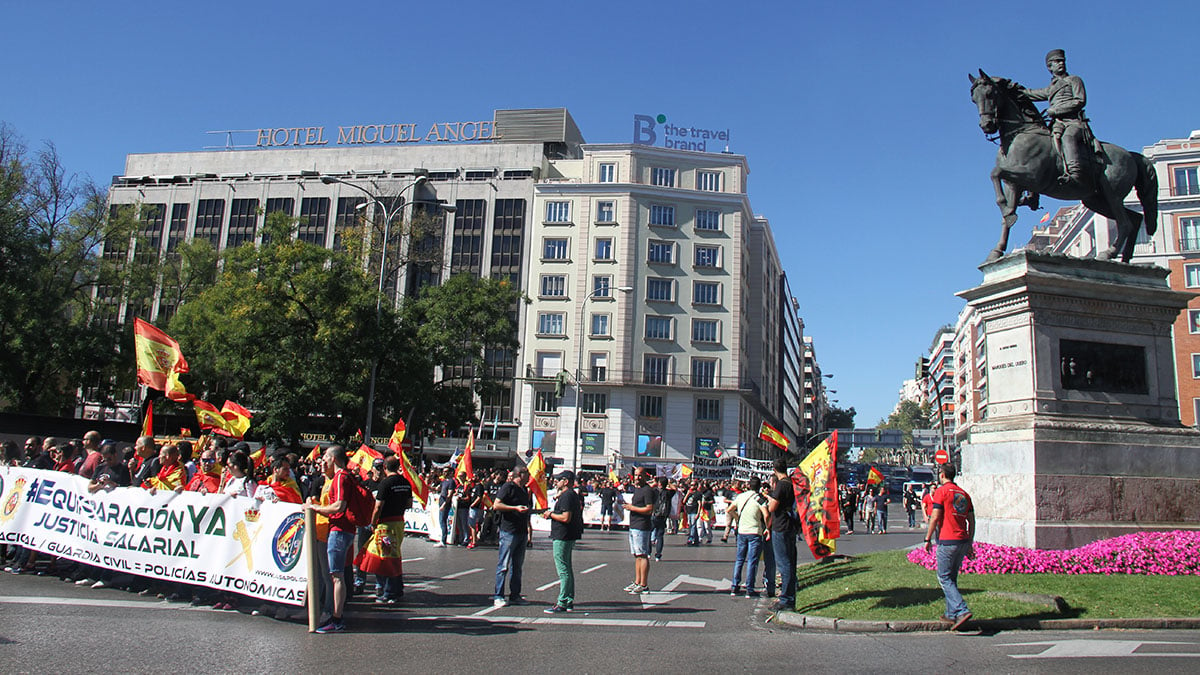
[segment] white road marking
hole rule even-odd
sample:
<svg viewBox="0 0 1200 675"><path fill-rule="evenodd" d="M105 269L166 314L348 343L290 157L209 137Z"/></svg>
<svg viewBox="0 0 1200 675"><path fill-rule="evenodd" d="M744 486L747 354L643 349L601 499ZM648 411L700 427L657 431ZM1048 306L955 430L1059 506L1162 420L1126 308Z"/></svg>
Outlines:
<svg viewBox="0 0 1200 675"><path fill-rule="evenodd" d="M545 584L541 586L536 589L538 591L544 591L549 589L560 584L560 580L555 580L555 581Z"/></svg>
<svg viewBox="0 0 1200 675"><path fill-rule="evenodd" d="M439 579L444 580L450 580L459 578L475 573L483 571L483 568L473 568L467 570L444 576Z"/></svg>
<svg viewBox="0 0 1200 675"><path fill-rule="evenodd" d="M635 619L605 619L550 617L505 617L466 615L448 616L438 616L411 617L407 620L427 620L432 621L452 619L463 620L480 620L497 623L512 623L540 625L631 627L700 628L705 628L706 622L700 621L670 621Z"/></svg>
<svg viewBox="0 0 1200 675"><path fill-rule="evenodd" d="M1065 658L1104 658L1127 657L1200 657L1200 653L1194 652L1175 653L1161 652L1136 652L1141 645L1155 644L1164 645L1194 645L1194 643L1180 642L1077 639L1071 640L1017 643L1004 644L999 646L1049 646L1042 651L1034 654L1009 654L1010 658L1021 659Z"/></svg>
<svg viewBox="0 0 1200 675"><path fill-rule="evenodd" d="M724 578L720 580L716 580L692 576L685 574L681 574L662 588L662 591L673 591L683 584L689 584L702 586L716 590L726 590L731 587L732 581Z"/></svg>
<svg viewBox="0 0 1200 675"><path fill-rule="evenodd" d="M494 605L469 615L475 617L480 617L485 616L491 613L503 608Z"/></svg>
<svg viewBox="0 0 1200 675"><path fill-rule="evenodd" d="M608 563L602 563L582 571L581 574L587 574L595 571L607 566Z"/></svg>
<svg viewBox="0 0 1200 675"><path fill-rule="evenodd" d="M402 563L406 563L420 561L425 560L425 558L423 557L415 557L413 558L404 558L402 559Z"/></svg>
<svg viewBox="0 0 1200 675"><path fill-rule="evenodd" d="M187 604L171 603L164 600L154 601L141 601L41 596L0 596L0 603L46 605L58 605L88 607L100 607L130 609L196 609Z"/></svg>
<svg viewBox="0 0 1200 675"><path fill-rule="evenodd" d="M642 604L643 610L656 606L668 603L686 596L684 593L673 593L661 591L650 591L639 594L639 598Z"/></svg>

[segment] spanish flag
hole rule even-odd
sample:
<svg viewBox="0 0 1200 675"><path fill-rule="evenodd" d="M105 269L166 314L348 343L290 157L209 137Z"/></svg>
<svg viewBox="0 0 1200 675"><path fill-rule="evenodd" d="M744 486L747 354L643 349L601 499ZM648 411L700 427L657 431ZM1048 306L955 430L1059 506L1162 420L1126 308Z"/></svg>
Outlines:
<svg viewBox="0 0 1200 675"><path fill-rule="evenodd" d="M142 429L142 436L153 436L153 400L147 402L147 406Z"/></svg>
<svg viewBox="0 0 1200 675"><path fill-rule="evenodd" d="M168 381L171 373L187 373L189 368L179 346L178 342L153 325L139 318L135 318L134 333L138 383L164 392L169 391Z"/></svg>
<svg viewBox="0 0 1200 675"><path fill-rule="evenodd" d="M530 477L527 486L534 500L536 508L548 508L548 501L546 471L546 464L540 448L532 459L527 467L530 473Z"/></svg>
<svg viewBox="0 0 1200 675"><path fill-rule="evenodd" d="M838 487L836 471L837 445L836 431L803 460L792 476L796 505L804 538L815 558L819 560L836 553L836 540L840 534L840 511L838 501Z"/></svg>
<svg viewBox="0 0 1200 675"><path fill-rule="evenodd" d="M255 470L259 469L267 462L267 458L265 454L265 445L256 451L250 454L249 457Z"/></svg>
<svg viewBox="0 0 1200 675"><path fill-rule="evenodd" d="M383 454L368 445L362 444L358 450L350 457L348 463L351 468L356 468L360 476L365 480L368 476L375 459L382 459Z"/></svg>
<svg viewBox="0 0 1200 675"><path fill-rule="evenodd" d="M308 461L315 462L320 459L323 453L318 443L313 447L308 457Z"/></svg>
<svg viewBox="0 0 1200 675"><path fill-rule="evenodd" d="M184 386L180 381L178 372L171 372L167 378L167 388L164 393L168 399L179 402L189 402L197 399L194 395L187 392Z"/></svg>
<svg viewBox="0 0 1200 675"><path fill-rule="evenodd" d="M202 400L196 399L193 403L196 416L199 426L203 429L209 429L226 436L232 435L228 427L228 421L215 406Z"/></svg>
<svg viewBox="0 0 1200 675"><path fill-rule="evenodd" d="M884 480L883 474L873 466L869 468L866 484L868 485L882 484Z"/></svg>
<svg viewBox="0 0 1200 675"><path fill-rule="evenodd" d="M400 460L402 473L412 487L413 497L423 506L427 504L429 492L428 487L413 466L403 449L402 443L406 432L406 427L403 420L398 420L394 428L393 434L389 440L389 447Z"/></svg>
<svg viewBox="0 0 1200 675"><path fill-rule="evenodd" d="M682 463L680 473L683 479L687 479L691 477L694 472L692 468L685 464Z"/></svg>
<svg viewBox="0 0 1200 675"><path fill-rule="evenodd" d="M236 403L227 400L222 407L221 414L226 420L226 428L232 436L239 438L243 438L250 425L252 415L247 409Z"/></svg>
<svg viewBox="0 0 1200 675"><path fill-rule="evenodd" d="M778 430L764 421L761 424L759 434L760 439L764 440L776 446L785 451L789 449L789 440Z"/></svg>
<svg viewBox="0 0 1200 675"><path fill-rule="evenodd" d="M474 479L474 474L471 456L475 445L475 437L469 426L467 444L462 454L459 458L456 464L454 473L456 480L465 473L468 479Z"/></svg>
<svg viewBox="0 0 1200 675"><path fill-rule="evenodd" d="M615 468L609 470L609 478L611 482L616 486L619 482L619 477Z"/></svg>

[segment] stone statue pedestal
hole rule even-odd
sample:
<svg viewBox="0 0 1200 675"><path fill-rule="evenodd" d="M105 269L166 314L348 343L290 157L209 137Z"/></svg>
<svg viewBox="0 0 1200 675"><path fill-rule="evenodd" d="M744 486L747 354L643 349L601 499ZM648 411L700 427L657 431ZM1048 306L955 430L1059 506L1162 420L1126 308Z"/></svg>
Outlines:
<svg viewBox="0 0 1200 675"><path fill-rule="evenodd" d="M1076 547L1095 540L1146 529L1200 529L1200 431L1179 425L1171 327L1193 294L1170 290L1167 269L1020 251L981 266L983 284L959 293L978 314L981 323L973 342L975 363L959 363L960 368L975 368L986 409L981 420L958 430L962 464L958 481L973 497L980 542L1057 549Z"/></svg>

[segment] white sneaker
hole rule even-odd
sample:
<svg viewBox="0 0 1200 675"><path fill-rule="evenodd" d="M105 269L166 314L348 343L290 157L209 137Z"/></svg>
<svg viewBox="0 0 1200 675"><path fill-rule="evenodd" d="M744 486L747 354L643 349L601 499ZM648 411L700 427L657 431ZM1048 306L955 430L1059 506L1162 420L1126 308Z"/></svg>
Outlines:
<svg viewBox="0 0 1200 675"><path fill-rule="evenodd" d="M445 544L439 541L433 544L433 547L438 548L444 548Z"/></svg>
<svg viewBox="0 0 1200 675"><path fill-rule="evenodd" d="M103 580L99 580L91 585L91 588L96 589L102 589L108 586L107 582Z"/></svg>
<svg viewBox="0 0 1200 675"><path fill-rule="evenodd" d="M89 578L84 578L73 582L78 586L89 586L95 583L97 580Z"/></svg>
<svg viewBox="0 0 1200 675"><path fill-rule="evenodd" d="M509 604L504 598L494 598L493 606L498 608L505 607Z"/></svg>

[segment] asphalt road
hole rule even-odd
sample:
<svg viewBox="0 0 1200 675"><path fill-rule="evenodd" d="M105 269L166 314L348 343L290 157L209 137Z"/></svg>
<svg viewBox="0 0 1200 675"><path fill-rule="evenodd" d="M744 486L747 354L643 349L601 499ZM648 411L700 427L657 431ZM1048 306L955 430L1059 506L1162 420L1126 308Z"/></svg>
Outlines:
<svg viewBox="0 0 1200 675"><path fill-rule="evenodd" d="M347 634L323 635L307 634L301 615L290 621L166 602L115 590L82 588L48 577L0 575L0 672L254 672L279 671L564 672L860 672L1194 672L1200 665L1200 631L1015 632L976 636L946 634L852 635L797 631L769 624L768 599L731 598L727 592L734 549L732 543L686 548L682 536L670 537L663 562L651 566L651 594L636 597L620 591L633 577L625 533L588 531L576 554L577 612L550 616L541 611L553 603L557 589L548 540L539 539L526 559L524 591L530 606L491 607L496 549L434 548L429 542L412 538L405 542L407 594L401 605L379 609L364 599L350 603ZM849 554L914 545L922 532L902 527L903 513L892 519L891 534L843 536L838 550Z"/></svg>

